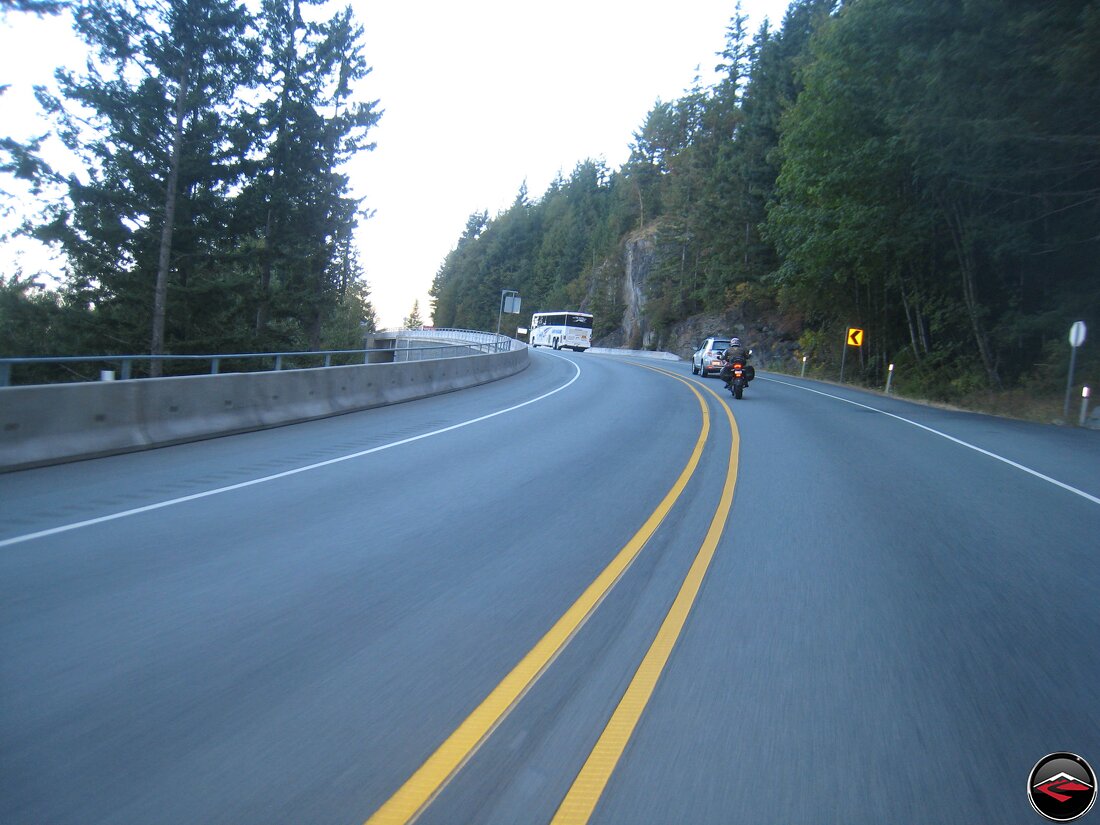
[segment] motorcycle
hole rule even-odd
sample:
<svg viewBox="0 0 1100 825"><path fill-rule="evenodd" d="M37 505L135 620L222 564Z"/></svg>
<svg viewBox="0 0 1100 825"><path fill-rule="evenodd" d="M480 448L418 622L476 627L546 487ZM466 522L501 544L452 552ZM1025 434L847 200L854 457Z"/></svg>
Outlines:
<svg viewBox="0 0 1100 825"><path fill-rule="evenodd" d="M741 361L735 360L727 365L728 373L726 388L728 388L735 399L742 399L744 391L750 382L755 376L755 369L745 364Z"/></svg>
<svg viewBox="0 0 1100 825"><path fill-rule="evenodd" d="M743 363L739 361L733 361L729 366L730 373L729 386L730 391L735 399L742 399L744 390L748 384L745 367Z"/></svg>

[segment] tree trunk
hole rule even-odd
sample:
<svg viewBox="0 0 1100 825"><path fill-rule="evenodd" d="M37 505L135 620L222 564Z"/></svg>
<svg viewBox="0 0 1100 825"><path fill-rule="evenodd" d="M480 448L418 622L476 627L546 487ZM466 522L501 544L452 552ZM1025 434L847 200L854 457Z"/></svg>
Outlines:
<svg viewBox="0 0 1100 825"><path fill-rule="evenodd" d="M950 226L959 264L964 301L971 324L972 330L980 357L991 386L999 388L1001 383L981 319L975 279L975 264L969 246L969 240L966 236L962 215L956 203L948 220Z"/></svg>
<svg viewBox="0 0 1100 825"><path fill-rule="evenodd" d="M919 338L923 352L926 356L931 353L931 345L929 335L929 325L922 312L919 302L915 307L915 311L917 328L920 338Z"/></svg>
<svg viewBox="0 0 1100 825"><path fill-rule="evenodd" d="M286 153L287 111L289 106L290 84L297 80L296 34L300 18L300 3L294 0L286 27L285 46L283 53L283 75L275 133L274 165L271 174L271 191L268 196L268 207L266 216L260 278L260 296L256 315L255 336L261 337L269 321L271 301L271 282L273 267L272 235L275 230L275 208L272 200L278 197Z"/></svg>
<svg viewBox="0 0 1100 825"><path fill-rule="evenodd" d="M266 218L260 277L260 293L255 322L255 334L257 338L261 336L268 323L270 312L270 288L272 269L271 235L273 230L273 210L269 205Z"/></svg>
<svg viewBox="0 0 1100 825"><path fill-rule="evenodd" d="M903 286L899 290L906 319L908 328L911 346L916 362L919 364L921 360L921 353L919 347L917 333L917 329L914 322L914 313Z"/></svg>
<svg viewBox="0 0 1100 825"><path fill-rule="evenodd" d="M167 182L164 213L154 297L151 355L158 356L164 354L168 278L171 259L172 244L183 136L183 127L186 111L186 99L188 92L189 64L185 59L179 79L179 87L177 91L170 166ZM151 362L149 374L153 377L159 377L162 373L161 361L155 357Z"/></svg>
<svg viewBox="0 0 1100 825"><path fill-rule="evenodd" d="M315 255L310 265L313 296L311 303L309 321L307 331L310 350L317 351L321 350L322 334L324 291L324 261Z"/></svg>

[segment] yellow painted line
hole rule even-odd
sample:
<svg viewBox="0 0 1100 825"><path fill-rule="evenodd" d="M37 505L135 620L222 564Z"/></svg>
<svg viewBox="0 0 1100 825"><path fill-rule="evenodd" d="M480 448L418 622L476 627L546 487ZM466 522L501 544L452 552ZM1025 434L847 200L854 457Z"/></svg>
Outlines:
<svg viewBox="0 0 1100 825"><path fill-rule="evenodd" d="M710 564L732 506L738 463L739 433L727 403L721 403L728 419L731 431L731 445L728 470L718 507L702 544L662 625L615 711L552 820L551 825L584 825L588 822L652 695L661 674L682 631ZM717 393L707 390L718 399Z"/></svg>
<svg viewBox="0 0 1100 825"><path fill-rule="evenodd" d="M691 383L683 381L697 397L702 417L701 430L689 460L671 489L639 530L573 604L517 665L396 792L367 820L366 825L404 825L413 821L433 800L523 697L579 630L625 572L675 504L698 466L710 429L710 415L705 399Z"/></svg>

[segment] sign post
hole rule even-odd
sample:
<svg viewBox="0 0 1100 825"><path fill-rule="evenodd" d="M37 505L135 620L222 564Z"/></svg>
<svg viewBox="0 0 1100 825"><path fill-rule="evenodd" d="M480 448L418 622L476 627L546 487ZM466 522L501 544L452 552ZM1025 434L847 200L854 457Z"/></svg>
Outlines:
<svg viewBox="0 0 1100 825"><path fill-rule="evenodd" d="M501 290L501 296L500 307L498 313L497 335L500 335L501 319L503 313L517 314L520 312L521 298L516 290Z"/></svg>
<svg viewBox="0 0 1100 825"><path fill-rule="evenodd" d="M846 345L842 352L842 360L840 378L840 382L843 383L847 348L849 346L860 347L862 346L864 330L856 328L847 328Z"/></svg>
<svg viewBox="0 0 1100 825"><path fill-rule="evenodd" d="M1072 325L1069 334L1069 342L1071 346L1071 357L1064 402L1063 420L1068 419L1069 415L1070 402L1075 366L1076 354L1077 350L1085 341L1087 330L1085 323L1079 320Z"/></svg>

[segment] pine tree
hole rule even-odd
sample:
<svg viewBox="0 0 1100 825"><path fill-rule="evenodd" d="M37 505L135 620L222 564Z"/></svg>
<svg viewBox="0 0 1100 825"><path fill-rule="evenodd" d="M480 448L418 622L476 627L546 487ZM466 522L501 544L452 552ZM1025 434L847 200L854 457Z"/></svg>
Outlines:
<svg viewBox="0 0 1100 825"><path fill-rule="evenodd" d="M411 312L403 321L403 327L406 329L419 329L424 325L420 315L419 302L417 298L414 302Z"/></svg>
<svg viewBox="0 0 1100 825"><path fill-rule="evenodd" d="M60 97L41 92L39 98L58 125L63 142L83 161L87 177L68 180L68 201L38 236L61 244L72 266L69 289L97 307L96 319L105 332L131 350L138 348L144 327L152 355L163 354L168 337L185 338L188 313L182 313L174 332L168 311L170 282L183 289L197 286L190 278L208 276L216 238L225 222L230 193L242 174L239 159L248 148L239 144L240 89L249 85L255 59L246 35L250 19L244 8L226 0L169 0L150 7L126 0L90 0L74 8L75 27L94 54L82 75L59 70ZM154 360L152 372L159 375L159 362Z"/></svg>
<svg viewBox="0 0 1100 825"><path fill-rule="evenodd" d="M353 153L373 148L365 136L379 117L375 103L357 101L355 85L370 71L362 56L362 32L348 9L304 21L301 8L313 0L264 0L259 20L231 1L164 0L147 8L136 0L87 0L74 8L75 27L93 52L86 71L58 73L59 94L39 93L40 100L56 122L62 139L87 171L64 182L67 196L36 233L40 239L60 244L71 268L66 288L70 304L95 308L85 318L99 349L139 350L147 340L150 351L239 351L260 346L320 348L329 319L355 291L348 286L362 276L347 267L354 228L364 213L360 201L350 196L344 166ZM50 175L32 147L5 147L2 167L40 182Z"/></svg>
<svg viewBox="0 0 1100 825"><path fill-rule="evenodd" d="M348 195L348 179L341 168L354 153L374 149L365 136L380 117L375 102L356 101L354 86L370 72L362 56L362 31L347 8L322 22L306 22L302 6L324 6L324 0L265 0L263 26L265 53L262 73L269 96L260 109L258 127L265 150L255 177L242 200L244 208L239 219L259 247L254 329L258 339L271 345L289 346L292 340L273 340L274 329L301 329L311 349L319 346L323 319L342 301L341 282L332 265L349 242L361 213L359 202Z"/></svg>
<svg viewBox="0 0 1100 825"><path fill-rule="evenodd" d="M0 13L6 13L10 11L19 12L29 12L40 16L45 15L57 15L70 5L66 0L0 0Z"/></svg>

